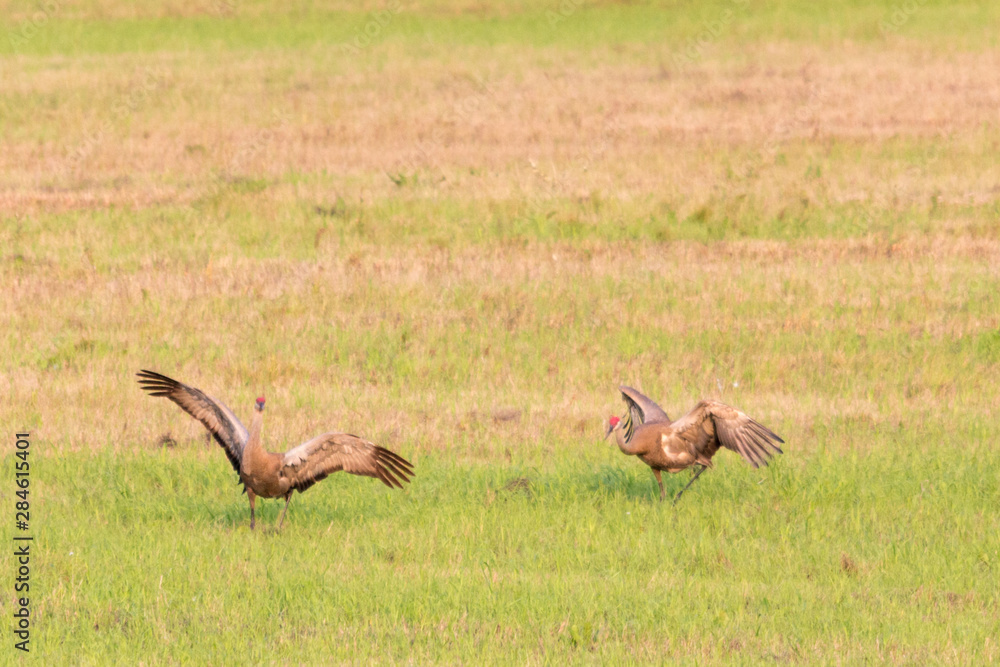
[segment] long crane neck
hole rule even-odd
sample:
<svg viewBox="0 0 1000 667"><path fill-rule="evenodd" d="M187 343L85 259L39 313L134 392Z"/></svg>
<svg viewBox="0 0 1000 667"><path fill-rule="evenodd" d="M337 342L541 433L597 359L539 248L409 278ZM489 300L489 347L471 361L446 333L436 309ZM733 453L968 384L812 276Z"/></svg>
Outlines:
<svg viewBox="0 0 1000 667"><path fill-rule="evenodd" d="M637 444L634 430L631 443L625 441L625 429L622 427L625 421L621 421L614 429L613 432L616 443L621 451L628 455L635 455L639 453L639 448Z"/></svg>
<svg viewBox="0 0 1000 667"><path fill-rule="evenodd" d="M243 459L246 460L262 450L261 439L263 424L263 411L255 409L252 418L249 430L249 436L243 452Z"/></svg>

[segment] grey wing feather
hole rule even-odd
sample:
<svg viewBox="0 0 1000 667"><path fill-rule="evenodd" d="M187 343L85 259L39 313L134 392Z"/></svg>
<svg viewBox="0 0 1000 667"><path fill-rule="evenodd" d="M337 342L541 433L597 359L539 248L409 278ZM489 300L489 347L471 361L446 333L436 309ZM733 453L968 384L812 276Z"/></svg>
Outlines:
<svg viewBox="0 0 1000 667"><path fill-rule="evenodd" d="M249 437L248 430L227 406L196 388L186 385L161 374L146 369L137 373L140 386L151 395L166 397L204 425L223 449L234 470L239 471L244 447Z"/></svg>
<svg viewBox="0 0 1000 667"><path fill-rule="evenodd" d="M646 423L671 422L666 412L652 400L633 388L623 385L619 387L624 401L628 407L623 426L625 442L630 441L637 426Z"/></svg>
<svg viewBox="0 0 1000 667"><path fill-rule="evenodd" d="M768 464L768 460L775 454L784 453L776 443L784 443L783 439L736 408L717 402L704 402L704 407L714 423L715 431L719 444L740 454L755 468Z"/></svg>
<svg viewBox="0 0 1000 667"><path fill-rule="evenodd" d="M401 488L403 482L409 482L414 473L412 465L406 460L394 453L356 436L344 433L327 433L316 437L284 453L281 474L291 480L291 487L301 492L333 473L341 470L353 474L377 478L387 486Z"/></svg>

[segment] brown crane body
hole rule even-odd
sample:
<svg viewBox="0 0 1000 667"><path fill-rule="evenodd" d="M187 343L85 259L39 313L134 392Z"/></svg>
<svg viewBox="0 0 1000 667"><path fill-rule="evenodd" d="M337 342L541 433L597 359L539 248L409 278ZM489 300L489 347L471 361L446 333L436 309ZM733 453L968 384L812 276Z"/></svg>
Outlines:
<svg viewBox="0 0 1000 667"><path fill-rule="evenodd" d="M774 453L783 453L776 443L784 443L781 438L739 410L715 400L702 400L692 410L676 421L671 421L665 412L653 401L631 387L621 386L620 390L628 409L623 418L610 417L606 437L614 432L617 445L624 454L637 456L652 469L660 489L661 500L666 498L661 476L662 472L676 473L689 468L700 466L691 480L674 498L675 503L704 470L712 466L712 459L721 446L740 453L754 468L765 465Z"/></svg>
<svg viewBox="0 0 1000 667"><path fill-rule="evenodd" d="M152 371L144 370L138 373L140 386L152 395L167 397L204 425L223 449L243 484L249 500L251 516L251 530L255 527L255 497L272 498L284 497L286 502L278 523L280 529L293 492L303 492L332 473L342 470L354 474L377 478L389 487L402 488L402 482L409 482L414 473L410 463L396 454L354 435L336 432L324 433L282 454L265 451L262 441L264 398L257 398L250 428L246 428L223 403L194 388Z"/></svg>

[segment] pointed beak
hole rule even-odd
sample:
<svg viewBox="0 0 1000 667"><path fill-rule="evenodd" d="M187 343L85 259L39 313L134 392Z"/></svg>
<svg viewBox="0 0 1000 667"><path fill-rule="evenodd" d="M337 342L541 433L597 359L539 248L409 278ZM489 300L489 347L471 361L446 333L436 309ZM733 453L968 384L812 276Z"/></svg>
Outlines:
<svg viewBox="0 0 1000 667"><path fill-rule="evenodd" d="M606 432L604 437L605 441L611 433L612 433L614 429L614 425L613 425L609 423L607 427Z"/></svg>

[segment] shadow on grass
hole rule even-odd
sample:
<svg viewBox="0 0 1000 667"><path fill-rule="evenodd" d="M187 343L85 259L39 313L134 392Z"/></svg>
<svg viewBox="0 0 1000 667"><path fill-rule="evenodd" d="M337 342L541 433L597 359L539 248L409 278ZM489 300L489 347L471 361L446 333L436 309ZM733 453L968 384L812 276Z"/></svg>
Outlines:
<svg viewBox="0 0 1000 667"><path fill-rule="evenodd" d="M585 488L596 496L603 496L610 500L617 499L644 502L660 502L660 492L653 473L648 467L642 466L632 469L609 466L602 466L585 480ZM690 497L690 502L698 502L698 497L702 497L704 501L739 501L748 489L744 471L727 471L721 468L707 470L684 494L682 503ZM691 481L694 471L688 470L673 474L662 473L665 496L664 503L671 504L674 497Z"/></svg>

